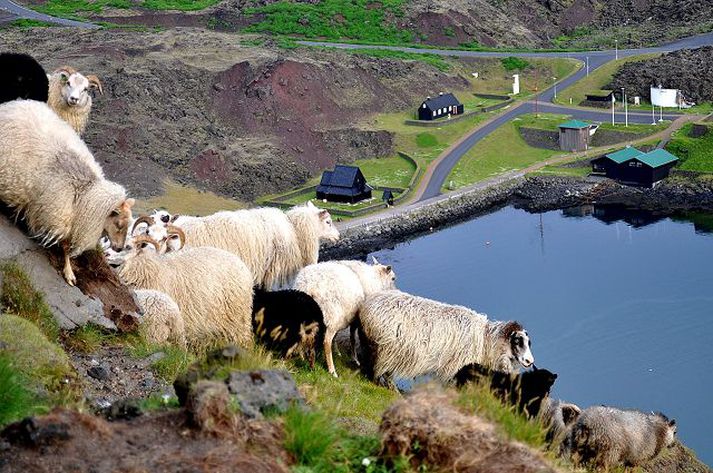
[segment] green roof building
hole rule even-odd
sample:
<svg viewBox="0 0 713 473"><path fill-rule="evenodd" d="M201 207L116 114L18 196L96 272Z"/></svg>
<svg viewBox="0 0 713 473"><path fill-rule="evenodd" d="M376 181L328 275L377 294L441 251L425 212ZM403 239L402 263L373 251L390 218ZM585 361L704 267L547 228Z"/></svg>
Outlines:
<svg viewBox="0 0 713 473"><path fill-rule="evenodd" d="M671 168L677 163L678 158L665 150L661 149L656 149L646 153L634 147L628 147L592 160L593 174L602 174L626 184L639 185L647 187L652 187L669 175Z"/></svg>
<svg viewBox="0 0 713 473"><path fill-rule="evenodd" d="M559 125L559 146L561 150L572 152L584 151L588 149L589 145L591 124L577 120L570 120Z"/></svg>

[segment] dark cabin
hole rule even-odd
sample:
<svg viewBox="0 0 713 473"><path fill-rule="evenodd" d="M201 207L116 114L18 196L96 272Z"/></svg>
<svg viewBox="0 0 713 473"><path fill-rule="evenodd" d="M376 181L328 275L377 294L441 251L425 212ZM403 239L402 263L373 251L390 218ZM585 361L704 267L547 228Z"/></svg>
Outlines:
<svg viewBox="0 0 713 473"><path fill-rule="evenodd" d="M317 186L316 193L318 199L325 199L332 202L350 203L352 204L372 197L372 189L367 183L360 169L356 166L336 165L333 171L328 170L323 173L320 184Z"/></svg>
<svg viewBox="0 0 713 473"><path fill-rule="evenodd" d="M677 157L662 149L658 149L645 153L633 147L629 147L593 160L592 167L593 173L602 174L626 184L638 185L648 187L652 187L661 180L669 176L670 170L678 161Z"/></svg>
<svg viewBox="0 0 713 473"><path fill-rule="evenodd" d="M613 95L616 99L616 94L612 91L602 90L602 91L590 93L585 94L585 100L588 102L600 102L605 106L611 104Z"/></svg>
<svg viewBox="0 0 713 473"><path fill-rule="evenodd" d="M429 97L423 102L419 108L418 115L419 120L432 120L451 115L461 115L464 111L464 107L452 93L441 94L438 96L433 98Z"/></svg>
<svg viewBox="0 0 713 473"><path fill-rule="evenodd" d="M577 152L587 150L589 146L590 132L591 125L587 123L577 120L571 120L558 125L559 131L559 145L561 150L571 152Z"/></svg>
<svg viewBox="0 0 713 473"><path fill-rule="evenodd" d="M388 205L393 206L394 202L394 197L393 192L389 189L387 189L383 191L382 197L382 201L383 201Z"/></svg>

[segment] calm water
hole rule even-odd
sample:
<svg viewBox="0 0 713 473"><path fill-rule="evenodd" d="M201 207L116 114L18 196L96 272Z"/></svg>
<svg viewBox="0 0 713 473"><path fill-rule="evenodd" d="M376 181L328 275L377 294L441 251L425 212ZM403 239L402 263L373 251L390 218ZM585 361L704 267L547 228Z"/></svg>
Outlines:
<svg viewBox="0 0 713 473"><path fill-rule="evenodd" d="M661 411L678 421L680 438L708 464L713 465L713 239L704 226L712 220L699 216L696 223L596 209L596 219L591 208L567 215L560 211L534 215L510 207L491 214L374 254L384 263L395 265L400 290L447 302L465 305L499 320L516 319L524 324L532 339L536 365L559 373L552 395L585 407L599 404Z"/></svg>

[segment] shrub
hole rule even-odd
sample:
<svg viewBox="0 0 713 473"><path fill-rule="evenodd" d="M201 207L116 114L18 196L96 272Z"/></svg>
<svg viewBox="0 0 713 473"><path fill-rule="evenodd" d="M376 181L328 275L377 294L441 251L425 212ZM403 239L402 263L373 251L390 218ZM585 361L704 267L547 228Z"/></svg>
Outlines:
<svg viewBox="0 0 713 473"><path fill-rule="evenodd" d="M530 66L529 62L521 58L515 57L507 57L501 59L501 62L506 71L523 70Z"/></svg>

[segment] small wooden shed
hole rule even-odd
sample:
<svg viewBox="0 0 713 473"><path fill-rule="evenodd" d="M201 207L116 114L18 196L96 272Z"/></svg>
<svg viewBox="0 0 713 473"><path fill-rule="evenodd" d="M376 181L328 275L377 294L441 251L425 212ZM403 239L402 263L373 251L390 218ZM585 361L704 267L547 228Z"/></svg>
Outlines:
<svg viewBox="0 0 713 473"><path fill-rule="evenodd" d="M591 125L585 122L577 120L571 120L558 125L559 131L559 143L560 149L564 151L575 152L587 150L589 146L590 132Z"/></svg>
<svg viewBox="0 0 713 473"><path fill-rule="evenodd" d="M372 197L372 188L368 185L364 176L360 169L356 166L340 165L336 165L334 170L328 170L323 173L320 183L316 189L316 194L317 198L333 202L352 203L352 204Z"/></svg>
<svg viewBox="0 0 713 473"><path fill-rule="evenodd" d="M645 153L633 147L628 147L613 153L610 153L599 158L592 160L593 173L605 174L609 178L615 179L623 183L648 187L653 187L656 183L670 175L670 170L678 161L677 157L662 149L658 149Z"/></svg>

